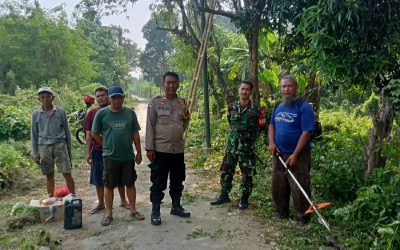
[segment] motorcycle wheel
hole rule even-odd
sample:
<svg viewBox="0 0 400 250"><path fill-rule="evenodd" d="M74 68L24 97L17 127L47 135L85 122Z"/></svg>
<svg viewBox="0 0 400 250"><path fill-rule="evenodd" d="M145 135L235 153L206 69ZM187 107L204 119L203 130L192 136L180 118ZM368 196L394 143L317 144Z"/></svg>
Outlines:
<svg viewBox="0 0 400 250"><path fill-rule="evenodd" d="M85 144L86 142L86 135L84 130L82 129L84 128L80 128L76 130L75 136L77 140L80 144Z"/></svg>

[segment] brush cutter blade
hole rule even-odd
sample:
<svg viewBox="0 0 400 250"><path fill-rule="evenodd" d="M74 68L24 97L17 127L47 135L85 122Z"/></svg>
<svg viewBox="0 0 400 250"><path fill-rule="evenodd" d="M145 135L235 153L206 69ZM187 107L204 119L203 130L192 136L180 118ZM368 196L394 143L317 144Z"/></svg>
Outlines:
<svg viewBox="0 0 400 250"><path fill-rule="evenodd" d="M316 204L315 206L317 210L318 208L318 210L328 206L332 204L329 202L325 202L324 203ZM304 215L307 215L313 213L314 211L313 207L309 207L304 213Z"/></svg>

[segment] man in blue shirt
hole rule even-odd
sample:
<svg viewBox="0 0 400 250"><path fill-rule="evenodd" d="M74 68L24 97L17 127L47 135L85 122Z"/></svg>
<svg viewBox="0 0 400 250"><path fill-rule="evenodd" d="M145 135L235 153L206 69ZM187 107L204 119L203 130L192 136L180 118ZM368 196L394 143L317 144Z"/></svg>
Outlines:
<svg viewBox="0 0 400 250"><path fill-rule="evenodd" d="M283 159L301 185L310 197L310 181L311 159L311 135L314 128L314 113L310 104L297 96L298 85L296 79L290 75L285 75L280 82L280 89L282 96L282 101L273 111L269 127L269 150L271 154L280 153ZM276 156L274 156L272 164L273 168L272 185L272 194L273 200L276 206L277 217L286 219L289 215L289 203L290 195L292 195L294 206L297 213L297 218L301 223L306 223L310 220L310 216L303 216L308 207L308 203L299 189L291 178L291 177L285 174L285 169Z"/></svg>

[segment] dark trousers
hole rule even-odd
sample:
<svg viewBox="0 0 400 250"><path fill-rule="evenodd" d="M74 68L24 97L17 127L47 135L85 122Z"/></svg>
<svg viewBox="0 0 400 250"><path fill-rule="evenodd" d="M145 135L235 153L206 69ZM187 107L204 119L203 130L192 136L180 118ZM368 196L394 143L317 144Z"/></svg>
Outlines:
<svg viewBox="0 0 400 250"><path fill-rule="evenodd" d="M173 201L175 200L177 201L181 198L183 189L184 188L183 183L186 177L185 172L184 153L174 154L155 152L155 159L152 165L150 163L151 173L150 179L152 183L150 190L150 199L152 203L161 203L164 197L164 190L167 188L168 174L170 179L170 184L169 193Z"/></svg>
<svg viewBox="0 0 400 250"><path fill-rule="evenodd" d="M273 157L272 192L272 197L276 206L276 210L280 215L285 217L289 215L289 206L290 196L292 196L294 207L297 213L298 219L303 219L303 213L308 209L309 205L308 201L304 197L300 190L289 174L285 172L285 168L276 156ZM309 150L305 150L300 155L298 161L297 166L289 168L307 194L311 197L310 184L311 157L311 153ZM282 154L282 158L285 162L290 155L291 154Z"/></svg>

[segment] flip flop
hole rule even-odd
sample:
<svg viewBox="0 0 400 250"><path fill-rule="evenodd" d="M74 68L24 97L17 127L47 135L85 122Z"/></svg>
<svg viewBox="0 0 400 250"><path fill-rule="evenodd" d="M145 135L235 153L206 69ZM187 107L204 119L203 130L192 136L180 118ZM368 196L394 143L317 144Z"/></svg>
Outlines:
<svg viewBox="0 0 400 250"><path fill-rule="evenodd" d="M126 209L130 209L130 205L127 203L123 204L121 204L118 206Z"/></svg>
<svg viewBox="0 0 400 250"><path fill-rule="evenodd" d="M104 210L106 208L104 207L96 207L92 209L89 213L90 214L95 214L100 212Z"/></svg>
<svg viewBox="0 0 400 250"><path fill-rule="evenodd" d="M113 220L113 217L109 216L106 217L102 219L104 220L101 221L101 225L104 226L109 226Z"/></svg>
<svg viewBox="0 0 400 250"><path fill-rule="evenodd" d="M140 212L136 211L137 212L131 212L130 216L135 219L138 220L143 220L145 219L144 214L143 216Z"/></svg>

